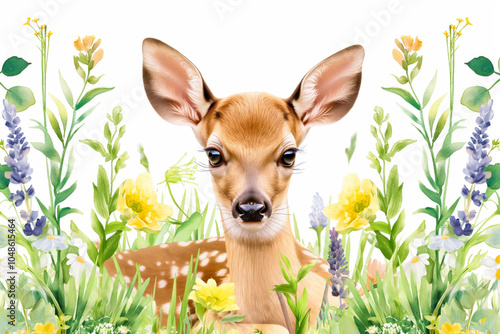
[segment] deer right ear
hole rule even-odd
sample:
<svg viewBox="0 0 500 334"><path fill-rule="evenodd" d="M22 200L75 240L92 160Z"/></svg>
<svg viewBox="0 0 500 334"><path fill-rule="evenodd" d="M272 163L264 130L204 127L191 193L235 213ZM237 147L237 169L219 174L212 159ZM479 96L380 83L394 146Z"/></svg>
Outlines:
<svg viewBox="0 0 500 334"><path fill-rule="evenodd" d="M164 119L172 123L180 125L189 125L194 127L198 124L209 109L215 98L205 83L199 71L189 60L176 50L168 45L158 40L151 38L146 38L143 43L143 79L146 93L149 100L156 112Z"/></svg>

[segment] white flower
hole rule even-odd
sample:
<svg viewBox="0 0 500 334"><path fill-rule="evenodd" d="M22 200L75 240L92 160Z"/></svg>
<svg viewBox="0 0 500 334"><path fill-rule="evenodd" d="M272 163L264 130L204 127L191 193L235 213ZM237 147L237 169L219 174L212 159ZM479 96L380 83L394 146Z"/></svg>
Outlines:
<svg viewBox="0 0 500 334"><path fill-rule="evenodd" d="M366 333L371 334L377 334L379 332L379 328L376 326L370 326L367 330L366 328Z"/></svg>
<svg viewBox="0 0 500 334"><path fill-rule="evenodd" d="M431 236L431 242L428 247L431 249L435 250L439 250L443 247L448 252L457 250L463 246L464 244L463 242L452 238L448 235L443 235L439 236L433 235L435 236Z"/></svg>
<svg viewBox="0 0 500 334"><path fill-rule="evenodd" d="M424 239L422 238L417 238L412 241L409 246L410 248L414 247L413 248L417 249L422 246L426 245L426 243Z"/></svg>
<svg viewBox="0 0 500 334"><path fill-rule="evenodd" d="M46 252L50 252L54 247L58 250L62 250L67 248L68 247L66 243L64 241L64 236L60 236L48 235L47 236L34 242L33 242L32 246L40 250L42 250Z"/></svg>
<svg viewBox="0 0 500 334"><path fill-rule="evenodd" d="M493 281L498 281L497 288L497 290L500 294L500 255L499 255L495 258L491 258L493 257L487 256L481 260L482 265L484 266L483 271L483 276L488 279Z"/></svg>
<svg viewBox="0 0 500 334"><path fill-rule="evenodd" d="M85 244L79 248L79 255L73 254L68 254L67 256L68 260L67 264L70 265L70 272L69 270L70 275L76 278L76 279L80 279L84 271L86 272L86 275L89 275L92 271L94 265L90 259L87 254L87 245Z"/></svg>
<svg viewBox="0 0 500 334"><path fill-rule="evenodd" d="M119 326L117 329L117 333L121 334L125 334L130 333L130 330L125 326Z"/></svg>
<svg viewBox="0 0 500 334"><path fill-rule="evenodd" d="M417 282L420 282L421 278L426 275L426 265L429 265L429 260L428 262L429 255L424 253L424 254L417 255L418 251L418 248L410 247L409 257L408 258L409 260L403 264L403 268L407 276L408 276L410 272L415 276Z"/></svg>
<svg viewBox="0 0 500 334"><path fill-rule="evenodd" d="M74 246L78 248L81 248L82 247L84 243L83 243L82 239L78 238L71 238L70 243L69 241L69 245Z"/></svg>
<svg viewBox="0 0 500 334"><path fill-rule="evenodd" d="M113 334L113 329L114 331L113 325L109 323L101 323L95 327L93 332L91 333L94 334Z"/></svg>

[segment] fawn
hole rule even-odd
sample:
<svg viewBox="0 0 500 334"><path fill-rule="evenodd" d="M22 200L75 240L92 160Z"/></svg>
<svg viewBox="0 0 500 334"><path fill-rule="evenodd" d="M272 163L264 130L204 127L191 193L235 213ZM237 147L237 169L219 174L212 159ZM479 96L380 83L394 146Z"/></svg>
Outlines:
<svg viewBox="0 0 500 334"><path fill-rule="evenodd" d="M216 98L205 83L198 69L178 51L158 40L149 38L143 42L143 76L146 93L152 106L163 119L178 125L189 125L207 154L215 193L222 218L224 237L195 241L166 244L117 254L117 260L128 283L136 271L135 264L139 264L142 279L151 277L151 283L146 292L151 294L155 288L155 301L164 314L169 312L173 277L177 274L177 297L183 294L190 256L201 252L197 276L205 280L212 277L218 282L234 282L238 314L247 315L243 322L226 328L236 328L245 333L256 328L266 333L288 333L279 298L272 290L276 284L284 283L279 263L281 253L289 258L295 273L302 266L317 261L312 271L298 286L301 293L305 287L309 295L308 306L311 310L311 325L315 323L323 298L326 282L331 276L327 262L312 253L294 238L288 215L287 192L298 148L312 126L337 122L352 108L360 88L364 49L358 45L351 46L325 59L306 74L292 95L287 100L264 93L242 93L223 98ZM113 262L108 260L106 267L111 275L116 273ZM293 316L289 310L292 328L296 325ZM336 297L329 303L339 305Z"/></svg>

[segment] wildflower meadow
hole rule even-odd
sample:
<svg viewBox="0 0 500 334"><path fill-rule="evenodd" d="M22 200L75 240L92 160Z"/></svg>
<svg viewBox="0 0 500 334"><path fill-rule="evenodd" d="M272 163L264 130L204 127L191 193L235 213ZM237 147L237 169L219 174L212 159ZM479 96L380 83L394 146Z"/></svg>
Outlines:
<svg viewBox="0 0 500 334"><path fill-rule="evenodd" d="M169 309L159 306L147 287L158 283L141 277L141 263L137 263L133 278L121 273L116 254L174 243L196 241L224 235L217 204L200 196L199 175L207 162L193 158L192 151L172 158L175 163L162 167L164 177L159 180L151 170L151 156L161 155L170 158L168 148L181 142L161 143L161 149L141 145L137 134L128 131L130 117L119 104L105 110L103 101L121 84L105 74L111 41L97 35L76 35L57 57L71 63L71 71L61 70L52 53L58 34L43 18L29 17L21 25L31 32L29 57L1 53L2 126L0 148L5 156L0 165L0 276L0 334L61 334L238 333L237 324L245 322L245 314L241 314L233 282L217 284L215 277L203 281L197 274L204 258L195 253L184 273L186 289L180 294L170 285L173 294ZM281 299L284 314L293 314L294 333L427 334L500 334L500 138L495 114L500 102L500 93L495 88L500 76L499 54L492 60L476 49L476 56L462 63L460 53L474 35L475 25L487 24L471 17L461 17L452 22L441 22L443 29L428 35L440 42L448 67L437 69L433 58L426 56L426 40L402 31L393 32L394 44L378 56L390 59L391 67L384 69L389 86L366 87L357 99L371 99L365 93L370 90L388 96L393 104L352 111L369 119L370 126L343 133L350 140L345 147L334 146L327 150L348 166L353 156L372 173L335 173L335 166L325 166L325 178L338 178L341 186L326 193L301 193L301 206L309 211L308 217L295 215L293 206L289 211L295 238L328 264L331 277L325 281L325 297L317 319L313 319L307 306L308 292L299 283L311 273L314 263L295 272L286 256L279 258L283 277L273 289ZM398 159L411 149L419 151L421 179L404 178ZM86 163L95 177L86 185L78 175L74 152L83 146L94 154ZM456 77L461 73L475 74L479 79L464 90L456 89ZM90 118L102 120L98 136L82 137ZM27 69L37 71L40 81L23 80ZM89 202L78 196L78 189L86 187L92 191ZM360 145L355 132L368 134L370 146ZM437 80L448 82L446 92L436 89ZM221 329L218 322L234 324L234 329ZM111 274L105 264L114 263L116 272ZM130 174L130 166L140 168L141 173ZM337 305L328 305L329 295L335 298ZM404 122L393 122L395 116L404 118ZM409 203L422 205L414 211ZM181 268L172 274L178 280ZM252 333L264 333L256 327Z"/></svg>

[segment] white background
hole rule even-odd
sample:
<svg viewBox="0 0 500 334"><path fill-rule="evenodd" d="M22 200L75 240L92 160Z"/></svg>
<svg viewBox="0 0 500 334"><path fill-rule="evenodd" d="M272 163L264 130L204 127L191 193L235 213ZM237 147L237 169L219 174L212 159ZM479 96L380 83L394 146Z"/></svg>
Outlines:
<svg viewBox="0 0 500 334"><path fill-rule="evenodd" d="M165 122L154 112L143 92L141 43L145 37L155 37L169 44L187 56L200 70L213 93L220 97L244 91L263 91L288 98L306 72L325 57L351 44L362 44L366 50L361 91L353 110L340 123L312 129L304 145L305 153L298 156L298 162L305 162L303 173L293 176L289 194L289 206L298 218L302 230L308 240L315 239L309 228L308 216L313 194L318 191L327 203L330 197L336 201L345 174L355 172L362 178L370 178L379 184L378 175L368 166L367 152L374 149L374 142L369 132L374 106L382 106L391 116L395 139L420 138L395 102L402 102L396 96L384 91L380 87L399 86L391 74L402 75L402 70L392 58L394 39L407 34L418 37L424 42L420 53L424 56L423 67L415 83L420 97L437 69L438 83L433 100L448 91L448 79L446 47L443 31L459 17L469 16L473 26L464 30L457 55L455 119L468 118L468 129L460 131L455 137L464 141L470 136L476 115L459 104L463 89L473 85L490 86L492 78L481 79L462 64L480 55L488 56L496 65L500 52L500 4L496 1L409 1L397 0L363 1L306 1L222 0L184 1L111 1L29 0L4 3L0 12L0 62L13 55L21 56L33 64L17 78L0 78L7 87L19 84L31 87L37 98L37 104L21 114L22 124L29 141L41 141L39 130L30 129L32 118L42 119L38 41L23 24L28 16L37 17L53 31L50 49L48 91L65 101L59 86L59 69L75 93L81 89L81 80L74 70L72 56L76 53L72 42L79 36L94 35L102 39L104 58L95 69L95 74L106 73L99 86L116 86L113 91L97 98L101 103L80 133L79 139L88 138L101 139L105 116L117 104L124 108L127 133L121 145L131 153L127 168L120 173L119 181L135 177L144 170L140 164L136 146L142 142L150 161L151 172L156 182L162 182L164 171L186 152L202 161L206 160L189 128L175 126ZM91 234L89 215L92 204L92 183L96 179L97 167L104 159L83 144L76 143L77 162L73 175L78 178L78 188L70 203L85 212L85 216L71 216L80 228ZM418 190L418 180L425 178L421 170L420 156L423 143L419 141L394 159L399 164L401 179L406 182L404 204L408 213L430 204ZM453 179L449 186L448 199L456 198L464 182L462 172L467 156L464 150L455 155L452 166ZM33 182L40 197L46 199L45 163L39 152L32 150L30 160L34 169ZM199 188L204 199L214 202L209 173L199 173ZM354 132L359 134L357 149L349 167L344 150ZM417 226L425 217L407 215L407 232ZM500 133L499 120L495 119L489 134L496 139ZM3 139L8 132L1 126L0 133ZM493 91L493 97L500 95L500 87ZM55 106L49 98L48 107L55 111Z"/></svg>

